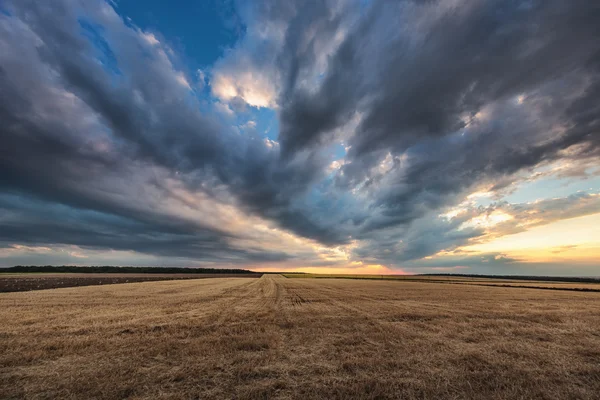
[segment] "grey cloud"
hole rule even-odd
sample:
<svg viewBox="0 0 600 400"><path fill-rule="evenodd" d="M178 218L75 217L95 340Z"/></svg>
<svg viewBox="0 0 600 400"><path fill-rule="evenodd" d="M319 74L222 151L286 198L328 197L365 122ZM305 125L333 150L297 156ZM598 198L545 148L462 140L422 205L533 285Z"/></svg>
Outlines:
<svg viewBox="0 0 600 400"><path fill-rule="evenodd" d="M434 23L421 46L411 50L407 44L374 55L376 62L385 68L373 86L360 95L374 98L361 111L366 115L348 144L352 146L338 181L343 190L354 187L361 182L371 183L376 176L369 172L387 153L406 159L403 165L397 164L381 181L370 207L375 217L367 220L361 230L369 231L412 222L434 210L459 202L466 191L477 185L511 178L513 174L562 157L577 162L597 155L598 149L597 69L593 61L598 53L598 8L587 2L529 2L529 9L518 2L476 2L465 16L455 10ZM350 102L359 103L356 97L348 96L347 102L337 106L329 122L348 112L343 107ZM362 76L353 73L340 87L356 85ZM440 2L429 2L415 6L433 12ZM344 75L333 69L328 79L335 81ZM567 156L562 152L574 144L581 147ZM524 105L515 105L515 96L525 94ZM369 30L355 39L369 38ZM488 113L477 120L479 110ZM406 33L397 43L408 40Z"/></svg>
<svg viewBox="0 0 600 400"><path fill-rule="evenodd" d="M302 134L304 143L294 144L295 134L282 129L282 144L287 143L289 153L311 142L305 137L314 138L331 130L330 123L344 117L351 110L364 104L365 117L352 141L352 154L357 156L378 148L391 149L398 153L424 137L445 135L464 127L460 114L473 114L485 104L532 89L545 82L558 78L576 69L584 68L598 47L596 43L598 8L587 1L564 2L556 1L488 1L466 2L453 7L450 2L434 1L428 2L402 1L393 3L381 1L373 5L364 20L349 34L332 61L320 90L307 99L301 90L297 95L298 107L283 111L289 116L292 128L298 130L301 118L293 119L296 114L306 120L307 132ZM322 105L311 112L301 105L314 103Z"/></svg>
<svg viewBox="0 0 600 400"><path fill-rule="evenodd" d="M406 264L406 270L418 273L442 273L475 274L541 276L574 276L585 277L596 276L597 265L575 262L565 268L564 262L531 262L508 256L502 253L488 253L477 255L465 253L441 259L421 260Z"/></svg>
<svg viewBox="0 0 600 400"><path fill-rule="evenodd" d="M531 203L515 204L504 202L496 202L484 207L466 206L455 217L440 216L439 213L431 212L409 223L392 225L369 233L361 245L354 251L356 259L365 259L374 262L384 262L394 265L406 265L441 251L454 251L465 245L483 243L498 237L523 232L534 227L547 225L557 221L600 213L600 194L592 194L581 192L562 198L547 199ZM491 227L479 226L467 224L473 219L492 215L495 211L510 215L511 219L499 223Z"/></svg>
<svg viewBox="0 0 600 400"><path fill-rule="evenodd" d="M132 212L127 216L118 215L112 210L108 213L87 209L83 209L45 201L32 199L22 195L13 194L0 196L0 211L3 216L0 237L0 247L6 247L15 244L38 246L58 244L74 245L84 249L97 249L130 250L155 256L191 260L198 262L216 262L236 264L246 264L250 262L260 262L283 261L291 257L285 253L260 251L233 245L227 240L229 235L223 232L194 224L189 221L177 220L160 214L158 210L153 213Z"/></svg>
<svg viewBox="0 0 600 400"><path fill-rule="evenodd" d="M174 197L160 180L170 176L184 180L190 189L203 191L210 196L219 196L219 187L223 186L247 209L272 218L309 236L320 229L301 211L290 210L288 206L295 193L304 190L303 180L309 179L314 172L301 166L281 165L275 153L269 152L259 138L242 136L189 104L196 102L186 87L179 82L172 61L164 51L144 42L136 28L127 27L106 3L98 1L83 2L81 8L65 3L50 4L23 1L13 3L0 23L2 54L0 58L0 114L2 118L0 160L1 185L3 192L35 196L48 207L55 202L77 209L92 210L139 223L139 233L124 241L119 234L101 235L102 227L92 224L86 229L82 222L70 227L60 222L63 218L57 213L47 219L23 219L3 227L4 239L29 242L51 240L66 243L131 249L144 252L195 257L204 260L284 260L289 255L278 253L269 254L228 245L232 235L197 222L177 220L153 207L156 202L142 196ZM90 41L81 36L81 22L89 20L90 27L105 34ZM98 62L98 57L113 57L118 73ZM170 173L157 179L151 179L154 167ZM37 233L26 237L26 231L35 230L35 224L41 225ZM63 230L64 236L50 234ZM140 235L145 229L150 236Z"/></svg>
<svg viewBox="0 0 600 400"><path fill-rule="evenodd" d="M363 241L363 244L354 251L354 256L358 259L366 259L373 263L386 263L392 265L404 265L405 262L419 259L436 253L442 250L451 250L466 244L471 240L485 234L482 229L473 228L459 229L466 220L465 216L448 221L435 215L430 215L414 220L400 228L393 228L383 229L369 235L369 239Z"/></svg>
<svg viewBox="0 0 600 400"><path fill-rule="evenodd" d="M329 227L358 239L367 238L374 231L408 224L446 206L458 203L471 188L488 183L513 182L517 173L558 159L569 159L580 163L598 155L598 68L600 12L598 6L588 1L508 1L447 2L439 1L376 1L364 12L364 16L350 24L329 18L331 12L321 12L309 24L328 37L342 24L349 29L344 40L331 57L324 77L314 89L294 86L297 69L311 71L310 57L298 51L297 40L287 42L278 59L293 60L301 53L304 57L286 70L290 77L282 92L280 117L282 157L290 159L304 152L316 151L336 139L334 132L358 112L362 120L348 140L350 147L345 163L335 178L338 191L358 191L364 195L345 218L360 222L351 227L337 219L326 219ZM377 171L377 165L390 154L394 161L393 169L384 173ZM290 22L286 37L300 38L295 22ZM524 104L514 104L518 95L524 96Z"/></svg>
<svg viewBox="0 0 600 400"><path fill-rule="evenodd" d="M507 213L513 217L513 219L505 222L494 230L490 235L497 236L521 232L533 227L546 225L557 221L585 216L600 213L600 194L592 194L584 192L580 192L563 198L552 198L524 204L511 204L504 202L494 203L485 208L480 207L477 212L489 214L497 210Z"/></svg>

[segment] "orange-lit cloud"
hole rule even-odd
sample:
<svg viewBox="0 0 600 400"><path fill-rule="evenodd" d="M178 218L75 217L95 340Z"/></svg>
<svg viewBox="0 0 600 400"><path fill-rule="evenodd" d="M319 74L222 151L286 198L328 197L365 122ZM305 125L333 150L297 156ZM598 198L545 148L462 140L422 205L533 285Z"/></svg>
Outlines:
<svg viewBox="0 0 600 400"><path fill-rule="evenodd" d="M349 274L372 275L409 275L412 273L399 269L391 269L383 265L375 264L364 264L361 262L354 262L347 265L338 267L316 266L289 266L283 265L279 266L259 267L256 268L257 271L268 272L299 272L319 274Z"/></svg>
<svg viewBox="0 0 600 400"><path fill-rule="evenodd" d="M475 253L489 253L500 252L526 262L584 262L597 263L600 259L600 213L592 215L562 220L545 225L535 227L523 232L496 238L488 242L461 247L460 250Z"/></svg>

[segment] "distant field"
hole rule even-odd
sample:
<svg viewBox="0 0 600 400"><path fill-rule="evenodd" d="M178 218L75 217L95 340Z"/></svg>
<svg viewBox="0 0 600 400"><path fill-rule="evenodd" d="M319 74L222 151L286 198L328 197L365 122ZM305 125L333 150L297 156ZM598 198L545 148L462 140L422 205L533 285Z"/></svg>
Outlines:
<svg viewBox="0 0 600 400"><path fill-rule="evenodd" d="M293 273L282 275L287 278L326 279L343 279L376 280L413 281L432 283L465 284L487 286L495 286L527 288L567 290L580 291L600 292L600 282L568 282L536 280L526 279L528 280L516 279L477 277L447 276L419 275L355 275L333 274L314 274Z"/></svg>
<svg viewBox="0 0 600 400"><path fill-rule="evenodd" d="M462 285L408 280L288 279L273 274L257 279L206 279L135 283L0 294L0 399L92 398L97 399L383 399L598 399L600 388L600 293Z"/></svg>
<svg viewBox="0 0 600 400"><path fill-rule="evenodd" d="M0 292L16 292L82 286L114 284L153 281L171 280L192 279L237 277L252 278L256 278L261 276L261 274L134 274L130 273L122 274L100 273L96 274L92 273L0 273Z"/></svg>
<svg viewBox="0 0 600 400"><path fill-rule="evenodd" d="M494 286L506 287L527 288L553 289L564 290L595 291L600 292L600 284L588 283L554 282L537 282L533 281L501 282L488 281L486 282L456 282L463 284Z"/></svg>

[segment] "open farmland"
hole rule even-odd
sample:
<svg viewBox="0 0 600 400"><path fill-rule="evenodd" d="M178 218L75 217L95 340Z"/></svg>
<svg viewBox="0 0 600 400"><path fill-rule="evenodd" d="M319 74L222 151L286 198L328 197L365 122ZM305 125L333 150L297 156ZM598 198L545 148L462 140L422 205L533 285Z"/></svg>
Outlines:
<svg viewBox="0 0 600 400"><path fill-rule="evenodd" d="M536 280L530 279L510 279L494 277L468 277L457 275L442 276L430 275L355 275L333 274L315 274L293 273L286 273L282 275L288 278L337 279L380 280L392 280L410 282L444 283L451 284L464 284L484 286L492 286L562 290L593 292L600 292L600 279L596 278L555 278L552 280L545 280L542 278Z"/></svg>
<svg viewBox="0 0 600 400"><path fill-rule="evenodd" d="M14 292L38 290L70 287L127 283L170 280L193 279L212 278L219 277L223 278L232 277L256 278L261 276L261 274L163 274L138 274L126 273L120 274L98 273L4 273L0 275L0 292Z"/></svg>
<svg viewBox="0 0 600 400"><path fill-rule="evenodd" d="M0 398L209 399L406 398L513 399L517 398L572 399L597 399L600 388L600 293L463 285L405 280L289 279L274 274L255 279L224 278L135 283L0 294Z"/></svg>

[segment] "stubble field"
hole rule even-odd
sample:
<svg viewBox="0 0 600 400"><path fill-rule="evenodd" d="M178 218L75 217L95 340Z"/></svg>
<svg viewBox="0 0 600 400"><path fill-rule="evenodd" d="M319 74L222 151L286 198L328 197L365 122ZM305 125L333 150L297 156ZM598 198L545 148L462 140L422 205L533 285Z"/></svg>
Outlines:
<svg viewBox="0 0 600 400"><path fill-rule="evenodd" d="M600 293L407 281L328 279L289 279L275 274L255 279L224 278L134 283L0 294L0 399L124 399L262 399L361 398L446 399L597 399L600 392Z"/></svg>

